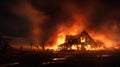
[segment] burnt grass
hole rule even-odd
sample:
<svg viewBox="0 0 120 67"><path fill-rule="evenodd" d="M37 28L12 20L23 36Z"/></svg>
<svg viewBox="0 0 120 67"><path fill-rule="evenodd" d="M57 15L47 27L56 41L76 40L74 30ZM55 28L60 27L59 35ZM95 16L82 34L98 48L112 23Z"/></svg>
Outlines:
<svg viewBox="0 0 120 67"><path fill-rule="evenodd" d="M1 53L0 56L0 67L120 67L120 51L84 51L86 52L78 51L66 51L56 52L48 51L32 52L23 52L25 51L20 52L16 51L18 52L10 53ZM66 58L63 60L52 60L55 58ZM17 62L17 64L11 64L14 63Z"/></svg>

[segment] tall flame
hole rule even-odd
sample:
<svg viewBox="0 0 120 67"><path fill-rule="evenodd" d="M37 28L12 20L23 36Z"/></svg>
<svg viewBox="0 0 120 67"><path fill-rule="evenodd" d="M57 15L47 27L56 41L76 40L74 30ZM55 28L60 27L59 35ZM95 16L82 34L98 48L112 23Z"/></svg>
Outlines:
<svg viewBox="0 0 120 67"><path fill-rule="evenodd" d="M65 39L66 35L62 32L58 34L58 36L57 43L55 44L59 45L64 43L65 41Z"/></svg>
<svg viewBox="0 0 120 67"><path fill-rule="evenodd" d="M55 50L59 48L58 46L61 44L65 43L66 34L67 35L76 35L83 31L84 29L87 30L87 31L95 41L99 40L97 41L101 41L104 42L100 45L98 46L100 47L95 47L90 44L87 44L85 47L86 50L98 50L109 49L113 49L113 46L114 42L108 38L105 34L106 33L99 33L99 32L95 34L92 33L94 32L92 32L88 29L86 29L85 25L86 27L88 23L87 22L84 17L85 16L79 16L76 14L75 14L71 17L75 20L74 21L70 21L68 22L72 24L68 25L70 24L65 24L61 25L63 24L60 25L58 30L59 32L57 35L57 37L56 42L55 42L53 47L51 47L49 48L55 49ZM86 42L86 38L85 37L81 37L80 40L80 42L85 43ZM78 49L76 45L75 47L74 43L71 47L72 49L76 49L77 50Z"/></svg>

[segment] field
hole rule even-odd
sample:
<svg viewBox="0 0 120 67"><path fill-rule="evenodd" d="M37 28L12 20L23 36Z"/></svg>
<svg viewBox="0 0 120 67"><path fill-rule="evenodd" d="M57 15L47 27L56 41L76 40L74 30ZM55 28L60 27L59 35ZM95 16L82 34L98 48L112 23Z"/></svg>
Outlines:
<svg viewBox="0 0 120 67"><path fill-rule="evenodd" d="M33 51L35 52L19 51L21 52L15 51L11 53L10 52L8 53L4 53L2 54L1 52L0 58L1 56L0 61L0 67L65 67L63 66L68 67L118 67L120 66L119 62L120 64L120 51L115 50L113 51L105 50L107 51L56 51L58 52L52 51L41 51L37 52Z"/></svg>

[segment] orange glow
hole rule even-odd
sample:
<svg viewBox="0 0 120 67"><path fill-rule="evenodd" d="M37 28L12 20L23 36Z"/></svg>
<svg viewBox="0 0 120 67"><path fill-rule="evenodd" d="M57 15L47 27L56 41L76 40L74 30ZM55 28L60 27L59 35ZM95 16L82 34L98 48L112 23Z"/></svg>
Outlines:
<svg viewBox="0 0 120 67"><path fill-rule="evenodd" d="M79 16L78 14L75 14L71 17L73 17L74 21L70 21L68 22L73 24L71 25L72 24L68 25L70 24L66 25L62 25L62 23L58 30L60 32L57 34L57 38L55 43L53 44L55 45L50 47L50 48L55 50L59 48L57 47L61 44L65 43L66 34L67 35L76 35L80 33L83 29L84 27L83 23L86 23L86 21L83 16ZM76 23L73 23L74 22Z"/></svg>
<svg viewBox="0 0 120 67"><path fill-rule="evenodd" d="M94 39L99 40L103 42L104 42L104 46L109 49L111 49L113 46L114 41L111 40L107 38L107 36L100 34L95 34L93 35Z"/></svg>
<svg viewBox="0 0 120 67"><path fill-rule="evenodd" d="M91 45L88 45L84 48L86 48L86 50L92 50Z"/></svg>
<svg viewBox="0 0 120 67"><path fill-rule="evenodd" d="M77 46L74 45L73 44L71 48L74 50L77 50Z"/></svg>
<svg viewBox="0 0 120 67"><path fill-rule="evenodd" d="M80 38L81 43L85 43L86 41L87 40L83 37Z"/></svg>
<svg viewBox="0 0 120 67"><path fill-rule="evenodd" d="M58 36L57 41L57 43L55 44L59 45L64 43L65 41L65 39L66 35L62 32L57 35Z"/></svg>
<svg viewBox="0 0 120 67"><path fill-rule="evenodd" d="M56 42L54 46L48 47L46 47L46 49L49 48L55 50L59 50L59 45L63 44L65 41L65 39L66 35L62 32L60 32L57 36Z"/></svg>
<svg viewBox="0 0 120 67"><path fill-rule="evenodd" d="M113 41L109 39L103 35L101 34L95 34L94 35L88 32L94 40L98 40L99 41L99 40L103 42L103 44L101 46L98 47L93 47L93 46L91 46L92 44L88 44L85 47L86 50L103 50L106 49L106 50L111 50L116 48L116 49L119 49L119 47L116 46L114 46L114 48L113 48ZM53 47L50 47L51 49L54 49L54 50L59 50L59 45L60 45L62 44L65 43L65 38L66 38L66 35L77 35L78 34L78 32L75 32L75 30L74 29L78 29L77 27L76 28L68 29L68 30L61 32L57 35L57 39L55 45ZM78 46L75 45L74 44L71 46L71 49L73 49L73 50L78 50L81 49L81 47L79 47L79 49L77 48ZM86 42L86 38L85 37L81 37L80 40L81 43L85 43ZM68 50L69 50L69 47ZM69 32L69 33L68 32ZM81 46L81 45L80 46Z"/></svg>
<svg viewBox="0 0 120 67"><path fill-rule="evenodd" d="M50 27L49 24L52 20L53 23L54 21L56 26L55 26L47 30L50 31L52 31L52 33L48 34L52 36L46 37L49 35L44 34L46 35L45 39L46 41L45 45L50 45L44 48L47 49L59 50L59 47L60 45L65 43L66 34L67 35L76 35L80 34L83 30L86 30L91 36L95 42L100 41L104 42L98 46L100 47L94 47L93 44L87 44L88 39L85 37L78 38L81 43L85 43L85 46L84 46L86 50L97 50L118 49L120 48L120 46L116 45L116 43L108 37L106 32L105 34L106 30L110 35L111 39L113 37L115 37L111 35L112 33L113 32L118 34L117 29L118 25L112 23L115 22L115 23L118 21L112 19L112 21L110 20L112 22L109 27L107 23L108 22L110 22L106 20L110 18L105 19L103 24L99 24L98 27L97 27L96 23L98 24L98 22L97 22L94 24L92 24L95 22L91 22L91 18L88 18L92 16L92 14L91 14L93 10L91 10L91 8L86 8L82 8L83 10L78 9L77 5L72 4L71 2L66 3L62 3L62 5L60 6L63 13L65 12L66 14L66 9L68 13L63 18L63 15L57 14L55 12L56 19L53 20L46 12L43 12L40 10L35 9L31 4L25 2L24 4L18 4L18 6L19 8L14 7L13 10L15 13L19 15L19 13L21 17L23 14L25 18L26 16L26 21L27 19L29 23L30 22L28 26L30 26L31 31L29 32L30 36L29 36L31 40L32 40L34 45L35 49L37 49L35 46L36 46L41 45L40 40L44 39L44 35L43 34L48 31L44 31L44 30L48 28L43 28L47 26ZM81 48L81 46L80 44L76 46L75 44L72 44L70 48L69 46L68 49L72 49L77 50L79 48ZM51 39L50 43L47 42L50 42L46 40L50 40ZM111 32L109 32L107 30L112 31ZM102 22L104 21L100 21L99 23ZM44 25L44 24L48 24L49 25ZM28 48L26 45L25 48ZM94 29L94 25L95 25L96 25L95 27ZM110 15L106 16L109 17L109 16ZM88 4L90 3L85 3ZM86 7L88 6L83 6ZM92 30L92 34L91 32ZM26 33L28 33L27 31ZM48 38L50 37L50 39ZM52 44L51 42L52 40ZM18 47L17 45L16 47ZM38 46L40 47L42 46ZM98 5L99 7L99 4ZM92 8L93 9L93 6ZM46 16L47 15L49 16ZM110 17L111 19L111 16ZM56 32L53 32L54 31ZM96 34L93 34L94 33Z"/></svg>
<svg viewBox="0 0 120 67"><path fill-rule="evenodd" d="M86 30L85 26L88 24L84 16L80 16L77 14L73 14L72 18L74 19L71 21L69 21L67 22L72 24L61 24L58 29L55 42L54 42L53 46L45 47L47 48L55 50L59 50L59 45L66 43L65 42L66 35L77 35L81 33L79 32L81 32L85 29ZM87 30L87 31L93 39L94 41L95 39L95 43L97 41L101 41L104 43L102 44L98 47L95 47L91 44L86 44L85 49L88 50L102 50L107 49L105 50L109 49L113 49L113 43L115 43L106 36L104 35L107 33L102 33L102 34L98 32L95 34L89 30ZM81 50L81 45L77 46L73 44L72 46L67 48L68 50L71 49L78 50L79 47ZM81 43L85 43L86 42L86 38L85 37L81 37L80 40ZM114 47L117 48L119 47Z"/></svg>

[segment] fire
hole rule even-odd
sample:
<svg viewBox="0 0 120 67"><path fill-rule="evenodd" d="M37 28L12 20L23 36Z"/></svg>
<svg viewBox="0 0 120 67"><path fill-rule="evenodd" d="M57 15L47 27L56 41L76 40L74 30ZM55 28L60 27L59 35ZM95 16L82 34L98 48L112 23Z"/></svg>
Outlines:
<svg viewBox="0 0 120 67"><path fill-rule="evenodd" d="M51 49L58 50L60 45L65 43L66 34L67 35L77 35L82 31L83 31L84 28L85 30L85 24L84 23L88 24L87 23L87 21L83 18L85 17L79 16L75 14L74 16L73 14L73 17L74 21L69 21L69 23L75 22L74 23L69 25L70 24L66 25L61 25L58 30L59 32L57 35L57 37L56 42L55 42L53 47L50 47ZM85 43L89 40L85 38L87 37L80 37L80 42L85 44L84 48L86 49L84 50L100 50L109 49L113 49L113 44L115 43L106 36L105 37L105 33L102 34L102 33L91 34L93 33L91 32L88 30L87 30L90 35L95 41L95 43L98 39L98 41L102 41L103 43L99 45L101 46L97 47L94 47L93 44L89 44ZM67 47L75 50L79 50L77 49L80 48L81 50L81 43L80 45L76 46L76 45L73 44L71 47ZM78 46L79 46L80 46L79 48Z"/></svg>
<svg viewBox="0 0 120 67"><path fill-rule="evenodd" d="M70 24L66 25L61 25L58 30L60 32L57 34L57 38L55 43L53 47L49 47L55 50L59 48L57 47L61 44L65 43L66 34L67 35L76 35L81 31L83 31L81 30L85 27L84 26L82 22L86 23L86 21L83 16L79 16L78 14L75 14L71 17L73 17L74 21L70 21L68 22L72 24L68 25ZM73 24L73 22L74 22L74 23Z"/></svg>
<svg viewBox="0 0 120 67"><path fill-rule="evenodd" d="M77 46L73 45L72 45L71 49L76 50L77 50Z"/></svg>
<svg viewBox="0 0 120 67"><path fill-rule="evenodd" d="M62 32L58 34L57 43L55 44L59 45L64 43L65 41L65 39L66 35Z"/></svg>
<svg viewBox="0 0 120 67"><path fill-rule="evenodd" d="M104 42L104 47L111 49L112 49L113 46L112 46L114 42L114 41L111 40L107 38L107 36L100 34L98 34L94 35L96 34L93 35L94 39L98 40L102 40L100 41Z"/></svg>
<svg viewBox="0 0 120 67"><path fill-rule="evenodd" d="M99 35L95 34L97 35L91 36L96 40L101 40L105 43L101 45L103 46L95 47L93 47L92 44L86 44L85 49L86 50L100 50L109 49L113 49L112 42L112 41L108 39L104 36L103 35ZM59 50L59 45L63 44L64 43L65 43L66 34L64 32L60 32L57 36L56 45L55 45L52 47L49 48L56 50ZM71 47L72 50L80 50L78 49L79 47L81 51L81 45L80 44L76 46L76 45L73 44ZM86 42L86 38L85 37L81 37L80 40L81 43L85 43ZM115 46L113 47L118 49L118 45L117 47Z"/></svg>
<svg viewBox="0 0 120 67"><path fill-rule="evenodd" d="M81 37L80 40L82 43L85 43L86 39L83 37Z"/></svg>
<svg viewBox="0 0 120 67"><path fill-rule="evenodd" d="M86 50L92 50L91 45L88 45L84 48L86 48Z"/></svg>
<svg viewBox="0 0 120 67"><path fill-rule="evenodd" d="M66 34L65 36L64 32L60 32L57 36L57 38L56 42L54 46L50 47L50 49L57 50L59 49L59 45L64 43L65 41Z"/></svg>

